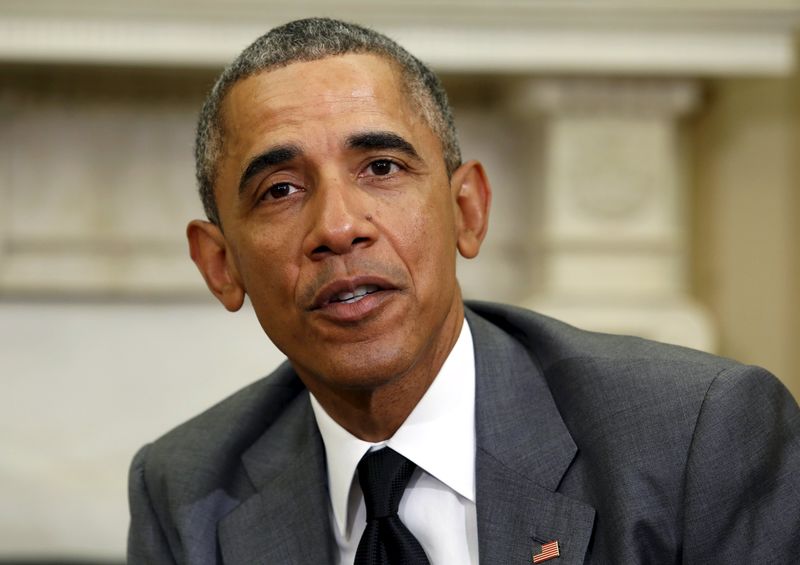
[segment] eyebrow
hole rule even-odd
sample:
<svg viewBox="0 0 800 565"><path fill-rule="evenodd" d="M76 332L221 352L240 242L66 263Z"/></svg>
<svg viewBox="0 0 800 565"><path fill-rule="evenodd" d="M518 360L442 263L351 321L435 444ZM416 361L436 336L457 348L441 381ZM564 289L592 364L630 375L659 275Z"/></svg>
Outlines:
<svg viewBox="0 0 800 565"><path fill-rule="evenodd" d="M239 193L244 192L245 187L250 180L265 169L286 163L291 161L301 154L300 148L296 145L289 144L274 147L258 155L251 159L241 176L239 184Z"/></svg>
<svg viewBox="0 0 800 565"><path fill-rule="evenodd" d="M351 149L384 150L397 150L414 159L421 159L414 146L398 134L387 131L370 131L351 135L347 139L347 147Z"/></svg>
<svg viewBox="0 0 800 565"><path fill-rule="evenodd" d="M388 131L371 131L350 135L346 141L346 146L351 149L382 150L397 150L414 159L421 159L414 146L398 134ZM252 158L242 174L239 183L239 194L243 193L248 182L254 177L266 169L287 163L297 158L302 152L299 146L292 144L287 144L274 147Z"/></svg>

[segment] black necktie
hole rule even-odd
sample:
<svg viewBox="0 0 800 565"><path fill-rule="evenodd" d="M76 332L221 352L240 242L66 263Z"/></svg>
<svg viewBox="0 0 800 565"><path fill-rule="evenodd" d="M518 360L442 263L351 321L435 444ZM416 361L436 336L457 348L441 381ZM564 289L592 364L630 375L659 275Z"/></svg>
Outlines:
<svg viewBox="0 0 800 565"><path fill-rule="evenodd" d="M419 542L400 520L397 513L400 501L416 465L388 447L369 453L363 457L358 466L358 477L365 500L367 516L367 525L357 549L354 565L430 565L427 557Z"/></svg>

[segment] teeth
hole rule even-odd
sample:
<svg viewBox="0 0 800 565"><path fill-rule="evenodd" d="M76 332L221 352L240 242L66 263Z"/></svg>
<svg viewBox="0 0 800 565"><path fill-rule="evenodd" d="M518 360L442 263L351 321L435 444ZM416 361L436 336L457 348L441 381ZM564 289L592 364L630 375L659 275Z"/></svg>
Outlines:
<svg viewBox="0 0 800 565"><path fill-rule="evenodd" d="M361 285L352 292L347 291L337 294L333 301L342 302L353 303L358 301L368 294L377 291L378 287L375 285Z"/></svg>

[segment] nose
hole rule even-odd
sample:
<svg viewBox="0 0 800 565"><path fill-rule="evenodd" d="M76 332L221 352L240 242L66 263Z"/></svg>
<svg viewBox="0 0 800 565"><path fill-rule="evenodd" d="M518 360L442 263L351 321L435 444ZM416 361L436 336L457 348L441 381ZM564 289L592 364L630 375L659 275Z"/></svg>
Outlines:
<svg viewBox="0 0 800 565"><path fill-rule="evenodd" d="M344 179L330 179L320 183L309 202L307 210L310 227L304 242L304 253L313 260L320 260L330 256L346 254L356 249L372 245L377 237L377 230L369 211L369 198L359 186Z"/></svg>

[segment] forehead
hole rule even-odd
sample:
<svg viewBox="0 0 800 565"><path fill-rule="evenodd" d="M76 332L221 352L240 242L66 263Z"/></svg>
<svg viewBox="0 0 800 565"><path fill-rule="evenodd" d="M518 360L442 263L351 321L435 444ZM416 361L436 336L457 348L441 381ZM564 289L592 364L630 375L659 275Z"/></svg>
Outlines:
<svg viewBox="0 0 800 565"><path fill-rule="evenodd" d="M370 54L348 54L312 61L295 63L276 69L255 74L235 84L225 98L222 108L222 124L227 142L241 142L268 133L273 136L297 135L321 128L330 128L333 122L338 122L340 126L363 127L387 126L387 121L410 132L422 122L421 111L410 100L398 66L383 57Z"/></svg>

